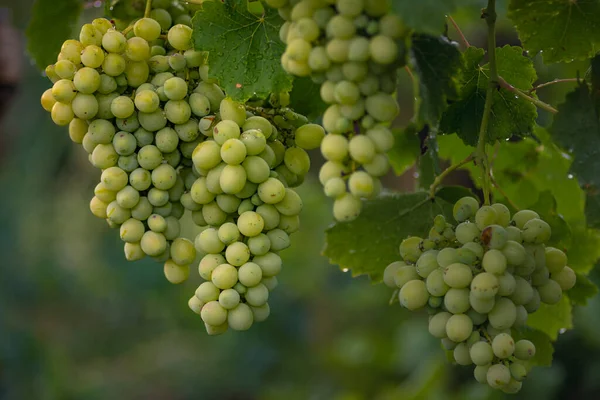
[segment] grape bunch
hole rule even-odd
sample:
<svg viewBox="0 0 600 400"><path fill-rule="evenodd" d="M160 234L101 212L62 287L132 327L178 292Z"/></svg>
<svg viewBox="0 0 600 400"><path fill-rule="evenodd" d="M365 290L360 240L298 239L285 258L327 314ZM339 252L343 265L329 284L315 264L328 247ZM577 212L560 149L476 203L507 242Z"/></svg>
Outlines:
<svg viewBox="0 0 600 400"><path fill-rule="evenodd" d="M327 133L321 145L321 151L327 162L322 166L319 177L326 195L334 199L333 214L337 221L351 221L359 215L362 207L361 199L377 196L381 188L380 178L389 171L389 163L386 153L393 147L394 137L389 126L400 111L393 94L396 89L396 71L404 63L406 29L398 16L391 13L388 1L344 0L266 0L269 5L278 9L280 14L286 21L280 31L280 38L286 45L286 50L282 57L282 65L287 72L299 76L311 76L313 80L321 85L320 93L322 98L329 106L323 116L323 125Z"/></svg>
<svg viewBox="0 0 600 400"><path fill-rule="evenodd" d="M188 205L194 221L201 229L195 240L196 249L203 256L199 265L199 274L204 280L189 301L189 307L201 316L210 335L222 334L230 327L234 330L247 330L256 322L264 321L270 313L268 301L270 291L277 286L277 276L283 266L279 252L290 246L290 235L298 230L302 200L293 188L303 182L311 163L305 148L317 148L325 133L320 125L306 123L306 118L286 109L275 110L257 109L255 115L248 113L243 106L225 98L221 103L219 114L205 117L200 121L200 129L208 138L196 147L192 155L194 169L199 175L190 187Z"/></svg>
<svg viewBox="0 0 600 400"><path fill-rule="evenodd" d="M47 67L46 73L54 85L41 96L42 105L57 125L69 127L70 139L87 150L91 164L102 171L90 205L91 212L119 231L127 261L136 261L148 256L164 264L164 274L171 283L181 283L189 277L190 266L198 257L202 257L199 267L200 276L207 280L187 304L199 314L211 334L223 332L229 326L237 330L248 329L254 321L263 321L269 314L268 294L277 284L276 276L282 267L279 252L289 246L289 235L298 229L302 200L292 188L301 185L311 163L305 149L318 148L325 134L321 125L309 124L307 119L288 108L264 103L251 107L232 101L208 75L207 55L192 48L190 26L172 21L190 21L161 7L172 3L167 0L155 0L149 17L139 18L121 32L107 19L97 19L81 28L79 40L65 40L56 63ZM181 220L188 217L202 230L194 242L181 236Z"/></svg>
<svg viewBox="0 0 600 400"><path fill-rule="evenodd" d="M535 355L536 347L530 340L513 338L526 326L528 315L536 311L541 303L554 304L560 301L563 292L572 288L576 281L576 274L567 264L567 257L562 250L544 245L551 238L551 228L536 212L529 210L518 211L512 217L507 207L499 203L480 207L477 200L471 197L465 197L454 203L453 216L458 223L455 227L448 223L442 215L436 216L427 238L409 237L400 243L400 254L403 260L391 263L384 272L384 281L387 286L398 289L398 298L400 305L410 310L427 309L430 315L428 332L441 341L444 348L452 352L455 362L460 365L475 365L474 376L477 381L508 393L515 393L519 391L530 367L527 362Z"/></svg>

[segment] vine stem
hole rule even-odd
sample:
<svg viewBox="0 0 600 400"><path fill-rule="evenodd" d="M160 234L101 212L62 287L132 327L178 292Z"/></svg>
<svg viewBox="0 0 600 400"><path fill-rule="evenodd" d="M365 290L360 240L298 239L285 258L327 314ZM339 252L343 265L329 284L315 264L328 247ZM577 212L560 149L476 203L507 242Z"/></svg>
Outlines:
<svg viewBox="0 0 600 400"><path fill-rule="evenodd" d="M539 107L540 108L555 114L558 113L558 110L546 103L538 99L532 97L528 95L519 89L516 88L509 83L504 80L503 78L499 77L497 83L503 88L530 102Z"/></svg>
<svg viewBox="0 0 600 400"><path fill-rule="evenodd" d="M546 82L538 85L529 90L528 93L532 93L538 91L536 90L558 83L577 82L580 80L577 78L565 78L561 79L555 79L552 81Z"/></svg>
<svg viewBox="0 0 600 400"><path fill-rule="evenodd" d="M436 177L434 181L431 185L429 189L429 198L432 199L435 197L435 193L437 188L449 174L461 167L467 164L475 159L475 154L471 154L463 160L455 164L448 167L440 174Z"/></svg>
<svg viewBox="0 0 600 400"><path fill-rule="evenodd" d="M471 46L466 37L454 19L449 15L447 15L448 20L451 22L458 34L465 47L469 48Z"/></svg>
<svg viewBox="0 0 600 400"><path fill-rule="evenodd" d="M486 151L486 145L488 128L493 102L493 95L498 86L499 82L496 59L496 44L495 27L497 16L495 8L496 0L488 0L488 6L482 11L482 16L486 21L488 28L488 52L490 71L490 77L479 134L478 142L475 154L475 161L483 170L483 184L484 204L490 205L490 181L489 166Z"/></svg>
<svg viewBox="0 0 600 400"><path fill-rule="evenodd" d="M152 7L152 0L146 0L146 5L144 15L145 18L149 18L151 13Z"/></svg>

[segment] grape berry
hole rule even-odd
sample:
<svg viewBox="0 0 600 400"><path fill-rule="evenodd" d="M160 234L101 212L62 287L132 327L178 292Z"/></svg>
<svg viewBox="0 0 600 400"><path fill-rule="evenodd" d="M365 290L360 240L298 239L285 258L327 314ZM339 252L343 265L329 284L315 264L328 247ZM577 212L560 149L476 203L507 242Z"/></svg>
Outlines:
<svg viewBox="0 0 600 400"><path fill-rule="evenodd" d="M520 211L511 216L508 208L501 204L480 207L476 199L465 196L454 205L453 216L459 225L451 226L442 215L436 216L427 238L410 237L402 241L399 250L403 260L389 264L384 273L384 282L387 286L398 289L398 298L400 305L410 310L427 309L430 314L429 331L434 337L441 339L443 347L452 354L456 363L462 365L475 365L474 376L477 381L508 393L515 393L519 391L529 369L527 361L535 356L536 347L530 340L514 338L526 325L528 315L536 311L541 303L555 304L560 301L563 293L575 285L576 275L568 265L564 251L544 245L551 237L551 227L532 210Z"/></svg>

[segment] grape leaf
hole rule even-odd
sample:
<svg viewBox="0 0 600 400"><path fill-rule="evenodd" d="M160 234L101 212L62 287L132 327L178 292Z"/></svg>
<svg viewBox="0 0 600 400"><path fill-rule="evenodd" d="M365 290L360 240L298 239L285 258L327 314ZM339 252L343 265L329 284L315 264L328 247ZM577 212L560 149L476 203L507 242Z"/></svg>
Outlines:
<svg viewBox="0 0 600 400"><path fill-rule="evenodd" d="M433 201L429 200L427 195L424 191L411 194L386 194L375 200L365 202L360 216L355 221L335 224L326 230L326 244L322 254L328 257L331 264L337 264L344 269L350 269L353 276L369 275L373 281L377 282L381 281L385 267L391 262L399 260L399 246L401 241L410 236L426 235L433 224L433 218L438 214L444 214L450 222L452 218L451 205L443 200L437 198Z"/></svg>
<svg viewBox="0 0 600 400"><path fill-rule="evenodd" d="M576 272L576 285L567 292L568 297L574 305L578 305L585 306L588 300L598 294L599 290L595 283L594 283L585 275Z"/></svg>
<svg viewBox="0 0 600 400"><path fill-rule="evenodd" d="M394 146L388 153L390 163L393 168L396 175L401 175L406 172L409 168L413 166L420 155L421 151L420 142L418 135L418 131L415 125L411 124L404 129L394 129L393 131L395 139Z"/></svg>
<svg viewBox="0 0 600 400"><path fill-rule="evenodd" d="M194 46L197 50L208 51L209 77L217 79L229 96L238 101L243 102L254 96L265 98L271 93L289 92L292 88L292 77L283 70L280 60L285 47L279 38L279 29L283 21L276 10L268 8L264 16L256 16L248 12L246 0L205 1L201 10L196 13L192 21Z"/></svg>
<svg viewBox="0 0 600 400"><path fill-rule="evenodd" d="M446 186L441 188L437 191L435 195L440 198L452 204L456 203L460 199L464 197L472 197L477 198L478 196L474 194L471 190L463 186Z"/></svg>
<svg viewBox="0 0 600 400"><path fill-rule="evenodd" d="M322 101L320 94L320 85L316 84L310 78L305 77L301 78L295 78L293 82L293 87L290 93L290 107L295 111L305 116L310 120L315 121L321 116L327 108L327 104Z"/></svg>
<svg viewBox="0 0 600 400"><path fill-rule="evenodd" d="M419 122L437 126L443 112L447 106L447 101L456 99L458 95L458 90L456 77L462 65L461 52L444 37L438 37L422 34L416 34L412 36L411 55L411 61L418 83L418 91L415 115Z"/></svg>
<svg viewBox="0 0 600 400"><path fill-rule="evenodd" d="M402 19L407 26L418 32L430 33L435 35L443 32L446 16L454 11L461 6L472 3L472 1L466 0L420 0L416 7L414 0L394 0L392 3L392 8Z"/></svg>
<svg viewBox="0 0 600 400"><path fill-rule="evenodd" d="M449 106L442 119L440 128L443 133L456 133L467 144L473 145L477 143L489 82L489 68L487 64L480 66L484 53L483 49L470 47L463 54L463 69L459 76L459 100ZM514 135L525 136L531 134L537 117L537 108L529 102L518 97L502 88L493 91L493 101L487 136L489 142L508 138ZM531 60L523 55L523 50L519 47L504 46L496 49L497 65L498 73L509 83L515 87L525 91L531 88L536 79L536 73Z"/></svg>
<svg viewBox="0 0 600 400"><path fill-rule="evenodd" d="M560 331L564 329L570 329L573 327L572 318L572 307L567 296L563 296L561 300L556 305L549 305L542 303L539 309L528 317L527 325L548 335L552 340L556 340Z"/></svg>
<svg viewBox="0 0 600 400"><path fill-rule="evenodd" d="M508 15L516 26L521 41L526 49L532 52L543 52L543 60L547 63L570 61L589 58L597 52L600 46L600 0L510 0Z"/></svg>
<svg viewBox="0 0 600 400"><path fill-rule="evenodd" d="M44 69L48 65L55 63L63 42L70 37L76 25L82 10L83 3L79 0L36 0L32 12L32 16L26 32L28 40L27 50L40 69Z"/></svg>
<svg viewBox="0 0 600 400"><path fill-rule="evenodd" d="M524 339L531 341L535 345L536 351L534 357L525 363L529 366L551 366L553 357L554 349L550 337L545 333L541 331L533 329L526 329L522 331L514 331L514 338L516 341Z"/></svg>

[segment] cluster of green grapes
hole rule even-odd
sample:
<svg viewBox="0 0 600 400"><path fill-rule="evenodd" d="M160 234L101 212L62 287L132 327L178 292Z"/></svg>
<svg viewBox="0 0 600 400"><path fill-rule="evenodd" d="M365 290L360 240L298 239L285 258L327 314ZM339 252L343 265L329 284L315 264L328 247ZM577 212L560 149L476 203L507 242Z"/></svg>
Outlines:
<svg viewBox="0 0 600 400"><path fill-rule="evenodd" d="M90 204L91 213L119 229L127 261L136 261L148 256L164 264L164 274L171 283L181 283L189 277L190 266L197 257L203 257L199 267L200 274L206 281L187 304L199 314L211 334L221 333L229 326L237 330L248 329L254 321L264 320L269 315L268 291L277 285L276 276L281 268L279 252L289 246L289 235L298 229L302 200L291 187L301 185L311 163L305 149L318 148L325 134L322 126L308 123L307 119L287 108L247 107L232 100L208 76L205 53L192 49L192 29L186 24L173 24L174 16L157 6L171 1L156 0L149 17L140 18L121 33L107 19L97 19L81 28L79 39L64 42L56 63L45 69L54 86L42 94L41 103L57 125L69 127L70 138L87 150L91 164L103 171ZM187 214L202 230L194 242L180 236L180 220Z"/></svg>
<svg viewBox="0 0 600 400"><path fill-rule="evenodd" d="M568 265L564 251L544 245L551 237L551 227L532 210L517 211L512 217L507 207L499 203L480 207L476 199L465 196L454 205L453 216L458 223L455 227L449 224L441 214L437 216L427 238L410 237L402 241L400 247L401 261L390 264L385 270L384 281L387 286L399 289L399 303L410 310L425 308L430 312L429 332L441 341L444 348L452 352L455 362L461 365L475 365L474 374L476 380L508 393L518 393L529 368L528 362L535 354L535 345L527 340L514 340L513 335L525 327L529 313L535 312L542 303L555 304L561 300L562 292L572 288L576 281L576 274Z"/></svg>
<svg viewBox="0 0 600 400"><path fill-rule="evenodd" d="M195 241L196 250L204 256L199 265L199 274L204 280L189 301L189 307L201 316L210 335L222 334L230 327L235 330L248 330L253 323L265 320L270 312L268 301L270 291L277 286L277 274L281 271L282 263L279 252L290 246L290 235L298 230L302 199L292 188L301 184L310 166L309 156L304 149L318 147L325 133L320 125L306 123L306 118L287 110L256 110L258 116L248 113L245 107L225 98L221 103L219 116L204 117L200 122L201 132L210 137L196 147L192 155L193 165L199 176L192 185L189 192L193 221L202 228Z"/></svg>
<svg viewBox="0 0 600 400"><path fill-rule="evenodd" d="M328 133L321 145L321 152L327 161L321 169L320 178L327 196L334 199L333 215L337 221L350 221L360 214L363 199L376 196L382 187L378 179L389 171L389 163L386 153L393 147L394 138L389 126L400 111L394 96L397 70L404 62L406 30L400 18L391 13L389 1L345 0L265 0L269 5L278 9L280 14L286 21L280 31L280 38L287 46L282 58L282 64L285 70L297 76L311 76L313 80L321 85L321 97L329 106L323 117L323 125Z"/></svg>

